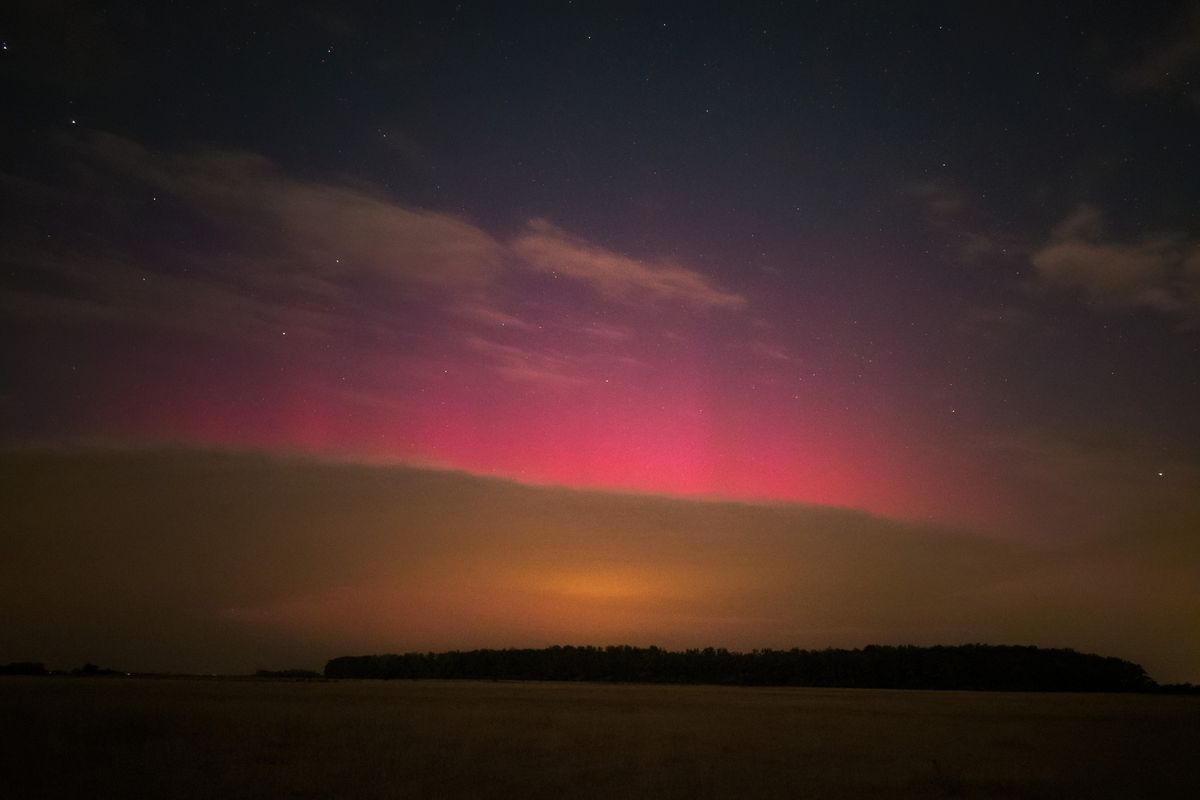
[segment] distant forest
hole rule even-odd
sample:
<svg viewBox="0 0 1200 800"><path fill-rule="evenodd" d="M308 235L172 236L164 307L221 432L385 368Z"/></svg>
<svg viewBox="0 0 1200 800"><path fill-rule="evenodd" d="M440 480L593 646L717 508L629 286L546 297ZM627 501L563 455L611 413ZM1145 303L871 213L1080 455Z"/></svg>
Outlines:
<svg viewBox="0 0 1200 800"><path fill-rule="evenodd" d="M540 649L508 649L349 656L330 659L322 673L307 669L259 670L251 677L259 679L314 680L341 679L449 679L704 684L718 685L1017 691L1135 692L1200 695L1200 686L1189 683L1157 684L1140 665L1125 660L1063 649L970 644L957 646L869 646L859 649L733 651L711 648L676 651L628 646L557 646ZM24 661L0 664L0 676L162 677L154 673L133 673L89 664L67 671L48 670L42 662ZM182 673L172 673L170 677L188 677Z"/></svg>
<svg viewBox="0 0 1200 800"><path fill-rule="evenodd" d="M1154 691L1160 688L1137 663L1064 649L972 644L959 646L869 646L861 649L791 650L757 650L744 653L712 648L677 651L627 646L591 647L558 646L541 649L508 649L334 657L325 667L325 678L527 680L707 684L732 685L1014 691L1052 691L1121 692Z"/></svg>

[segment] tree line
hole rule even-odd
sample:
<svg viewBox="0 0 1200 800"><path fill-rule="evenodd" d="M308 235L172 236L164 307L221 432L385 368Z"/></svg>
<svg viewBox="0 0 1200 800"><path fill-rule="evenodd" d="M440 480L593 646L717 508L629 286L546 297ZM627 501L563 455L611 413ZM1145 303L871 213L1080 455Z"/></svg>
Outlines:
<svg viewBox="0 0 1200 800"><path fill-rule="evenodd" d="M1158 686L1139 665L1121 659L1077 652L1069 649L969 644L958 646L868 646L861 649L787 650L768 649L740 652L712 648L671 651L656 647L608 646L557 646L540 649L504 649L349 656L330 659L323 672L327 678L520 680L711 684L726 685L1013 691L1154 691Z"/></svg>
<svg viewBox="0 0 1200 800"><path fill-rule="evenodd" d="M722 685L1018 691L1152 692L1163 694L1200 695L1200 686L1189 683L1157 684L1136 663L1063 649L970 644L958 646L870 646L860 649L730 651L712 648L677 651L627 646L557 646L540 649L509 649L347 656L329 660L323 673L306 669L258 670L253 676L262 679L317 680L325 678L525 680L713 684ZM128 676L132 673L98 667L92 663L67 671L48 670L42 662L22 661L0 665L0 676Z"/></svg>

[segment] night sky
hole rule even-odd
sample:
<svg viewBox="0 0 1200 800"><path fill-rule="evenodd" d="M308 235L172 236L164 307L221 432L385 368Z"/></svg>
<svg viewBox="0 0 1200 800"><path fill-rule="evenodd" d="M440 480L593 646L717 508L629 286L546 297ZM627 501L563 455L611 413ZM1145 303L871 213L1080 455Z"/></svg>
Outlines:
<svg viewBox="0 0 1200 800"><path fill-rule="evenodd" d="M323 519L359 570L275 584L255 572L228 578L258 588L235 602L214 589L186 611L288 629L285 618L327 619L326 628L294 633L316 648L378 590L399 550L355 539L350 479L413 482L464 472L438 494L447 509L483 508L459 544L471 574L420 573L432 597L502 574L438 625L461 635L431 638L385 613L351 647L523 645L554 641L813 646L985 639L1097 648L1147 663L1155 676L1200 679L1200 648L1178 645L1200 613L1200 3L984 3L254 3L214 4L22 2L0 13L0 227L0 437L14 518L8 548L43 566L48 583L77 574L40 555L36 509L85 503L96 530L138 529L168 544L175 533L147 509L172 492L230 492L219 452L232 470L347 469ZM793 514L807 533L874 519L869 543L846 534L844 548L903 555L914 531L954 541L952 565L921 555L876 598L880 610L911 589L929 600L901 621L783 624L749 600L691 602L721 559L767 567L773 555L854 573L863 558L793 548L773 514ZM81 481L53 489L50 454L71 474L90 474L77 460L148 452L156 498L129 496L108 512ZM620 607L654 611L623 627L595 593L577 596L578 629L531 612L556 565L570 561L570 585L685 587L669 597L618 591ZM323 501L319 480L305 496L267 490L260 506L234 501L244 540L220 540L266 559L260 522ZM600 489L553 517L576 545L553 546L511 523L517 507L558 507L566 490ZM1020 606L1011 625L920 623L989 580L989 599L971 607L993 620ZM93 629L67 605L59 617L24 617L30 649ZM437 512L408 515L402 503L383 526L400 540L437 539ZM177 475L190 489L166 488L152 458L199 463ZM720 541L671 526L705 527L703 508L725 521ZM516 615L455 629L484 603ZM636 502L663 509L659 525L616 510ZM835 608L845 588L827 576L814 595ZM590 535L610 565L588 578ZM536 562L537 579L526 579L506 540ZM519 583L525 606L495 600ZM143 650L117 650L125 658L159 664ZM499 502L497 491L544 498Z"/></svg>

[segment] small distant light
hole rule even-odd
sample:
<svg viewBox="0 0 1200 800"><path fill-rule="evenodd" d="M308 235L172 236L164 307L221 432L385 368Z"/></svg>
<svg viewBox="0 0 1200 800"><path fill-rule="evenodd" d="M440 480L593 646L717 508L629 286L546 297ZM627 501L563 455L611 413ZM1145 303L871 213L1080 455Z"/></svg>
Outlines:
<svg viewBox="0 0 1200 800"><path fill-rule="evenodd" d="M76 119L71 119L70 122L71 126L72 125L78 124L77 123Z"/></svg>
<svg viewBox="0 0 1200 800"><path fill-rule="evenodd" d="M1156 474L1160 477L1163 477L1164 475L1164 473L1163 472L1159 472Z"/></svg>
<svg viewBox="0 0 1200 800"><path fill-rule="evenodd" d="M286 331L282 331L281 335L286 336L287 334L287 332Z"/></svg>

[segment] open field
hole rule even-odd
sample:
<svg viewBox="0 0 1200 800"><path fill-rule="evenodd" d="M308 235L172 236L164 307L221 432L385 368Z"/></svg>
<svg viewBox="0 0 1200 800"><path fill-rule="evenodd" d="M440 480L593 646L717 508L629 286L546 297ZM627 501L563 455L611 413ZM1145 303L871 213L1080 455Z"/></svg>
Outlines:
<svg viewBox="0 0 1200 800"><path fill-rule="evenodd" d="M1200 698L1135 695L1025 694L578 684L443 682L273 682L248 680L0 678L0 796L18 798L97 797L247 798L572 797L1093 797L1200 797Z"/></svg>

